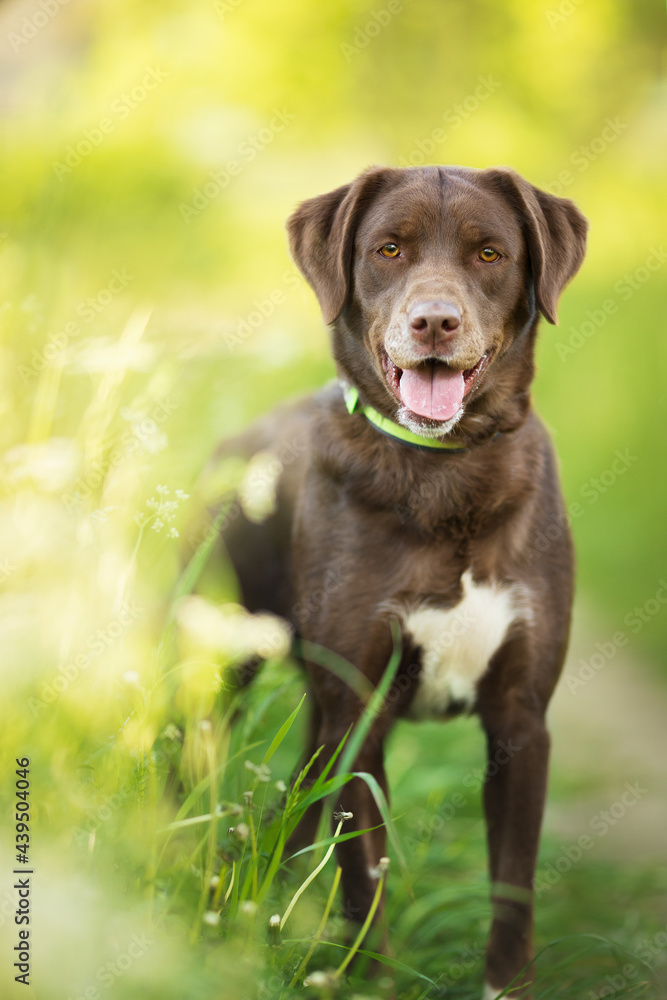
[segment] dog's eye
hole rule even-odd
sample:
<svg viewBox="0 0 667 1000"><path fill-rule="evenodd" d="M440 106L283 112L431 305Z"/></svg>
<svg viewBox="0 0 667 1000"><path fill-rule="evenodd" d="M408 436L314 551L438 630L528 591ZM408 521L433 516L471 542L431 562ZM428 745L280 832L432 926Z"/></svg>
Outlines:
<svg viewBox="0 0 667 1000"><path fill-rule="evenodd" d="M380 254L387 258L394 258L400 255L400 249L396 244L392 243L388 243L383 246L378 250Z"/></svg>
<svg viewBox="0 0 667 1000"><path fill-rule="evenodd" d="M486 247L480 251L479 255L479 259L485 262L494 262L500 258L500 253L494 249L490 247Z"/></svg>

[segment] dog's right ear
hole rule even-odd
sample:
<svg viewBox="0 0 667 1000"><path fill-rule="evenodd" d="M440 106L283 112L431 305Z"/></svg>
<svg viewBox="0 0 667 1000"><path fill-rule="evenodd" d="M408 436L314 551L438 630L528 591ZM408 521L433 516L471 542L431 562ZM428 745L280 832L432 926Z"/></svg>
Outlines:
<svg viewBox="0 0 667 1000"><path fill-rule="evenodd" d="M504 168L495 168L484 171L485 176L505 194L523 218L525 229L538 307L550 324L557 324L557 303L563 288L578 271L584 259L588 222L573 202L538 189L511 170Z"/></svg>
<svg viewBox="0 0 667 1000"><path fill-rule="evenodd" d="M304 201L288 220L287 225L292 256L298 267L317 295L325 322L331 325L340 314L346 302L349 291L354 240L357 224L363 213L377 194L390 170L372 167L353 182L326 194Z"/></svg>

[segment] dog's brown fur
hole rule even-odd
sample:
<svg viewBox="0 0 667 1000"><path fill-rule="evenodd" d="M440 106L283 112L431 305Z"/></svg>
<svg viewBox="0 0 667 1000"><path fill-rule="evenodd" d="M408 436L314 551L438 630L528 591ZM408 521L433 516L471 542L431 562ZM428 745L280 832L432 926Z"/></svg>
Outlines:
<svg viewBox="0 0 667 1000"><path fill-rule="evenodd" d="M449 437L468 450L457 452L419 450L379 433L361 413L348 414L337 383L267 418L222 451L249 455L263 448L283 455L277 514L259 527L239 517L225 535L248 608L272 610L290 620L299 635L346 658L377 685L392 653L389 608L418 603L452 609L462 597L461 575L468 569L474 581L516 585L529 596L530 615L510 629L479 681L474 707L487 734L489 760L504 763L491 769L484 790L494 911L487 951L487 982L497 991L506 985L532 958L532 887L546 786L549 742L544 715L562 666L568 640L574 559L549 436L531 408L529 391L539 311L554 323L558 296L584 259L586 222L571 202L540 192L511 171L436 168L372 169L350 184L300 205L288 224L293 256L318 296L325 320L332 326L333 350L341 380L360 389L361 399L395 421L398 405L383 371L389 328L410 349L412 332L404 320L412 303L423 299L455 302L463 315L459 329L441 343L434 337L433 352L459 371L471 368L485 351L490 357ZM314 664L307 665L315 700L313 747L323 745L322 764L361 713L361 700L338 677ZM395 696L374 723L354 767L373 773L387 792L382 744L396 716L407 712L419 682L420 651L407 632ZM385 852L385 832L383 828L339 846L344 898L351 919L364 920L375 890L372 870ZM382 822L365 782L355 778L340 793L341 806L355 815L348 827L369 828ZM476 255L481 247L502 245L500 266L481 263ZM377 246L390 240L403 248L401 261L377 258ZM523 976L524 997L529 997L531 971ZM313 814L304 835L312 834L318 817ZM505 761L505 746L521 747Z"/></svg>

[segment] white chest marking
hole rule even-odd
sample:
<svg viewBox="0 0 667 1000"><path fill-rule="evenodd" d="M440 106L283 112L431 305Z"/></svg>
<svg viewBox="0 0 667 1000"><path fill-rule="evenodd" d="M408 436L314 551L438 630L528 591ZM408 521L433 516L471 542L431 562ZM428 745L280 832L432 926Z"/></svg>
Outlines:
<svg viewBox="0 0 667 1000"><path fill-rule="evenodd" d="M417 718L443 716L451 702L464 702L468 708L474 703L477 683L488 667L490 659L503 642L511 625L518 620L530 621L530 608L523 590L515 585L502 585L495 583L475 584L468 569L461 578L463 597L457 606L445 610L422 605L404 615L405 627L422 650L421 668L418 688L411 704L410 715Z"/></svg>
<svg viewBox="0 0 667 1000"><path fill-rule="evenodd" d="M493 988L490 984L486 983L484 987L484 991L483 995L482 1000L495 1000L502 992L502 988Z"/></svg>

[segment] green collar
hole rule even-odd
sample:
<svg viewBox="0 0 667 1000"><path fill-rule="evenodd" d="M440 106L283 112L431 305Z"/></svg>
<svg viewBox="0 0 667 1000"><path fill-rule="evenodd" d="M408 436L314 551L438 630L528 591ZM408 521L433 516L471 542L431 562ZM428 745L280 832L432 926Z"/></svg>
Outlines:
<svg viewBox="0 0 667 1000"><path fill-rule="evenodd" d="M412 432L393 421L385 417L372 407L361 403L358 388L351 386L343 387L344 400L348 413L362 412L369 422L375 426L380 432L398 440L407 445L431 450L455 452L463 452L467 450L465 447L450 441L438 440L421 436Z"/></svg>

